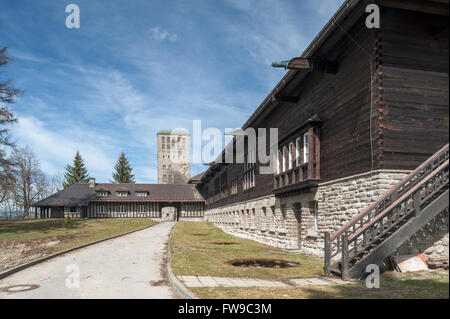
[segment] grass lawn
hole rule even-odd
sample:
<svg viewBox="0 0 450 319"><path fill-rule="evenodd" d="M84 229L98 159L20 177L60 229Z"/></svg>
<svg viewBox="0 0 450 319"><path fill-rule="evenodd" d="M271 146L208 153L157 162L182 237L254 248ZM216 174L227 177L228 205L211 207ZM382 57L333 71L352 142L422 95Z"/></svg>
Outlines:
<svg viewBox="0 0 450 319"><path fill-rule="evenodd" d="M182 222L176 224L171 237L171 244L172 268L176 275L187 275L254 278L285 281L292 278L313 277L322 275L323 263L319 258L303 255L294 254L250 240L238 238L225 233L213 224L204 222ZM299 263L299 266L290 268L253 268L231 266L228 262L237 259L273 259Z"/></svg>
<svg viewBox="0 0 450 319"><path fill-rule="evenodd" d="M435 272L425 274L430 276L425 276L418 274L402 274L391 272L387 272L381 276L379 289L367 289L363 281L355 285L322 286L318 287L261 288L190 288L191 291L201 298L224 299L439 299L449 299L449 276Z"/></svg>
<svg viewBox="0 0 450 319"><path fill-rule="evenodd" d="M64 227L64 219L21 220L5 221L0 221L0 271L22 264L41 257L81 245L123 233L143 228L157 223L150 219L145 219L94 219L74 220L74 226L71 230Z"/></svg>
<svg viewBox="0 0 450 319"><path fill-rule="evenodd" d="M172 267L175 274L180 276L187 275L229 277L240 277L255 278L285 281L295 278L323 276L323 263L321 259L309 256L289 253L251 240L243 239L227 234L213 224L204 222L196 223L188 223L184 222L176 225L172 233L171 242ZM364 298L391 299L414 298L449 298L449 276L439 271L420 273L407 273L387 272L382 275L379 289L368 289L363 281L350 285L322 286L310 287L262 288L188 288L200 298L251 299L309 299L344 298L351 299ZM268 268L247 268L231 266L228 262L237 259L276 259L301 263L298 267L280 269ZM234 244L227 245L219 244L225 242Z"/></svg>

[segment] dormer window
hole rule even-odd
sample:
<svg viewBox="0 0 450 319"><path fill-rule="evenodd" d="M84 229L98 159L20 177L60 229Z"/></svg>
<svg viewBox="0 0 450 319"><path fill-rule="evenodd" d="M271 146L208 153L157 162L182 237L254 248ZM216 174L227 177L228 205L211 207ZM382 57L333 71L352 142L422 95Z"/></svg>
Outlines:
<svg viewBox="0 0 450 319"><path fill-rule="evenodd" d="M121 192L117 192L117 196L124 197L128 196L128 192L120 191Z"/></svg>
<svg viewBox="0 0 450 319"><path fill-rule="evenodd" d="M97 194L97 196L103 197L108 196L108 192L106 191L99 191L95 193Z"/></svg>
<svg viewBox="0 0 450 319"><path fill-rule="evenodd" d="M148 192L136 192L136 196L139 197L144 197L148 196Z"/></svg>

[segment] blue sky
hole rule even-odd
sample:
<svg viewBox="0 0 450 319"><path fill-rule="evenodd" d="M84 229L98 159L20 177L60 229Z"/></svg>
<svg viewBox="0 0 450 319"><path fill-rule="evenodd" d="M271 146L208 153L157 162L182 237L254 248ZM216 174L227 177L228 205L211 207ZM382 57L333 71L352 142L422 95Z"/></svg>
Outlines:
<svg viewBox="0 0 450 319"><path fill-rule="evenodd" d="M26 91L13 108L20 122L12 128L12 138L20 145L28 145L37 155L45 172L50 175L64 173L64 166L71 161L76 150L80 151L86 162L89 174L106 183L111 177L113 166L121 151L125 152L131 163L138 182L156 183L156 132L161 129L184 127L192 131L192 120L202 120L202 127L240 128L284 74L284 70L271 68L270 63L300 55L343 1L339 0L196 0L174 1L136 0L130 1L56 0L2 0L0 12L0 46L9 46L9 55L15 59L0 76L13 79L15 86ZM67 29L65 7L71 3L78 4L81 15L81 29ZM192 175L204 170L207 166L196 164L191 167Z"/></svg>

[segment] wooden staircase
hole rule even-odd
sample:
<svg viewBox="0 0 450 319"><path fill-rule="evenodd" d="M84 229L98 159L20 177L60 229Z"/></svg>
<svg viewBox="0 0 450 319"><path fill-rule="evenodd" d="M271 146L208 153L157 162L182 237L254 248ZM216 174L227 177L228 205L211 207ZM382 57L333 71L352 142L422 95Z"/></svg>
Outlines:
<svg viewBox="0 0 450 319"><path fill-rule="evenodd" d="M407 240L422 228L441 212L448 209L449 205L449 145L447 144L394 187L387 192L367 208L352 219L340 229L330 236L329 232L325 234L325 262L324 269L326 274L337 273L345 280L362 278L365 274L365 270L368 264L380 264Z"/></svg>

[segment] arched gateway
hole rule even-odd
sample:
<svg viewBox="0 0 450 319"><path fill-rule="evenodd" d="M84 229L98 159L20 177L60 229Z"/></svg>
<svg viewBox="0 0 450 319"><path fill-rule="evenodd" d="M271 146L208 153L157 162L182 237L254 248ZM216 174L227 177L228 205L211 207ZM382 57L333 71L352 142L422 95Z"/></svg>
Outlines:
<svg viewBox="0 0 450 319"><path fill-rule="evenodd" d="M36 218L63 218L67 216L74 218L149 218L173 221L189 220L193 221L203 220L204 200L193 184L127 184L95 183L95 179L91 179L89 184L75 184L38 202L34 205Z"/></svg>

